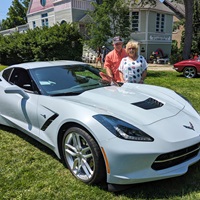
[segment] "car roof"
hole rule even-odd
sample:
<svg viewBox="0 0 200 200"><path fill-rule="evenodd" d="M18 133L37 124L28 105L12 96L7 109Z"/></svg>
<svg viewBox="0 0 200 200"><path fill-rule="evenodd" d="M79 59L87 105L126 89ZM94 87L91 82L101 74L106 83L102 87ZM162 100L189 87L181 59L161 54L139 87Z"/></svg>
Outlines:
<svg viewBox="0 0 200 200"><path fill-rule="evenodd" d="M55 61L40 61L30 62L18 64L15 64L8 67L6 68L18 67L26 69L31 69L45 67L57 66L66 65L70 65L85 64L87 63L77 61L65 60L59 60Z"/></svg>

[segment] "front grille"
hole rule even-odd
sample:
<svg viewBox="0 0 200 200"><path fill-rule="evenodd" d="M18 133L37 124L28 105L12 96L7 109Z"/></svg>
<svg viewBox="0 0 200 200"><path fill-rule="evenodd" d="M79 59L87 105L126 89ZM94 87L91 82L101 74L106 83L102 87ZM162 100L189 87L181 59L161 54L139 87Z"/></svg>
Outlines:
<svg viewBox="0 0 200 200"><path fill-rule="evenodd" d="M165 169L170 167L175 166L188 160L196 156L197 156L198 153L200 148L200 143L197 144L177 151L176 151L160 155L161 156L158 156L152 165L152 169L156 170L160 170Z"/></svg>

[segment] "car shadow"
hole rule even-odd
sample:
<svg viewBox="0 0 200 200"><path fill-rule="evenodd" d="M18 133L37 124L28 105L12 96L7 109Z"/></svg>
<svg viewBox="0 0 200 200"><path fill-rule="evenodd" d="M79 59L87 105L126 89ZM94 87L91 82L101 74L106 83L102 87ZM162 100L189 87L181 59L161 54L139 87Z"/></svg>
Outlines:
<svg viewBox="0 0 200 200"><path fill-rule="evenodd" d="M0 124L0 129L4 131L6 131L10 133L14 134L19 137L23 140L24 140L29 143L43 152L47 153L49 155L53 158L61 162L53 151L44 145L39 142L28 135L18 130L7 126L1 125Z"/></svg>
<svg viewBox="0 0 200 200"><path fill-rule="evenodd" d="M118 195L122 195L130 198L139 199L174 199L178 198L182 199L185 195L187 200L188 196L192 195L193 192L199 194L200 192L200 162L198 162L191 166L190 167L187 173L181 176L157 181L150 182L131 185L128 189L115 193Z"/></svg>
<svg viewBox="0 0 200 200"><path fill-rule="evenodd" d="M183 76L185 75L181 74L178 74L177 77L179 77L187 79L195 79L200 77L200 75L196 75L196 76L192 78L187 78Z"/></svg>

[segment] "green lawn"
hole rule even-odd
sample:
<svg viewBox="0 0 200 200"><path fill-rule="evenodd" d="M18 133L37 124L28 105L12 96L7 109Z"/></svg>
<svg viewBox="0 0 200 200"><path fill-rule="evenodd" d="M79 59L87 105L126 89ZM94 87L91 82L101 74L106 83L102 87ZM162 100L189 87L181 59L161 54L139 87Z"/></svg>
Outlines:
<svg viewBox="0 0 200 200"><path fill-rule="evenodd" d="M190 167L188 173L182 176L170 179L159 181L133 185L130 189L119 193L111 193L96 186L90 186L80 182L74 178L56 157L52 151L37 142L19 131L14 130L0 125L0 199L3 200L80 200L137 200L148 200L152 199L163 200L169 199L174 200L200 200L200 162ZM200 100L200 78L186 79L176 72L150 71L150 69L145 83L163 86L173 89L187 97L193 104L196 109L200 111L199 98Z"/></svg>
<svg viewBox="0 0 200 200"><path fill-rule="evenodd" d="M193 105L199 112L200 110L200 106L199 102L200 96L200 77L189 79L185 78L182 74L174 71L148 71L148 75L146 80L145 83L155 85L166 87L172 89L181 94L185 96Z"/></svg>
<svg viewBox="0 0 200 200"><path fill-rule="evenodd" d="M6 66L2 65L0 65L0 71L4 69Z"/></svg>

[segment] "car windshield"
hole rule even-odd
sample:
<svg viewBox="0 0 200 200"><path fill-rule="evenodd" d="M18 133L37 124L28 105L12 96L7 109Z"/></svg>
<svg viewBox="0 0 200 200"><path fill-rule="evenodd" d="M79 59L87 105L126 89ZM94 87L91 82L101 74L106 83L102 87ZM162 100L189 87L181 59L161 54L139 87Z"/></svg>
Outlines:
<svg viewBox="0 0 200 200"><path fill-rule="evenodd" d="M50 67L36 68L31 70L31 73L38 86L43 94L54 96L77 95L85 91L110 85L110 82L103 80L99 74L99 70L89 65L85 65L81 64L83 65L58 66Z"/></svg>

